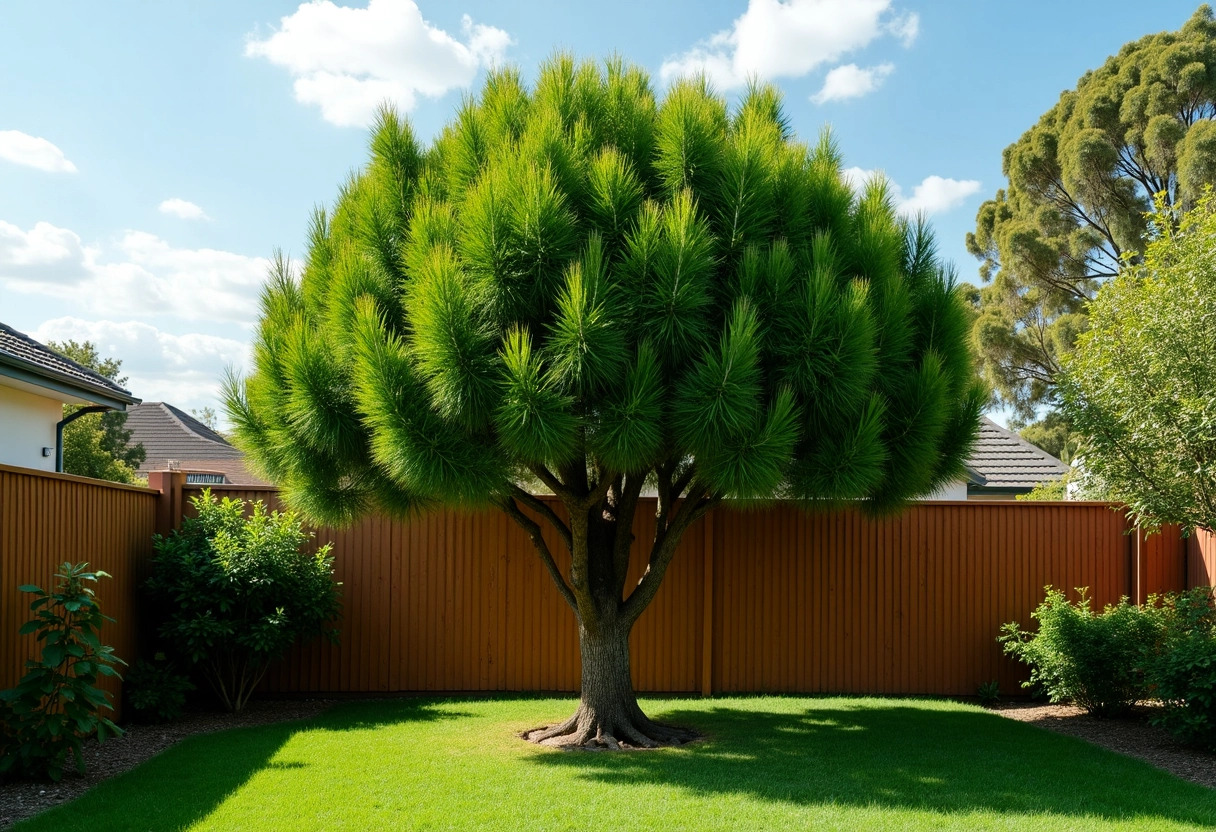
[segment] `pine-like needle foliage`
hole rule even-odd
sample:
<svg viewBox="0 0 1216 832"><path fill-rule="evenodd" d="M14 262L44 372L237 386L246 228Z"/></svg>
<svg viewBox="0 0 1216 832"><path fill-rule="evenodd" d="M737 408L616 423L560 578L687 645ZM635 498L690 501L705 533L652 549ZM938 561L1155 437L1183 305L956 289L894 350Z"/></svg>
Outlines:
<svg viewBox="0 0 1216 832"><path fill-rule="evenodd" d="M617 60L599 66L560 56L545 64L532 90L511 69L494 71L429 149L420 146L407 122L386 108L372 131L370 162L341 189L335 206L313 218L309 251L301 269L279 261L264 292L252 375L228 383L227 404L237 441L266 476L282 486L288 503L320 521L344 522L372 509L400 514L428 504L488 505L539 473L586 495L600 482L658 472L713 499L794 498L818 506L856 500L885 511L958 476L986 393L973 381L963 301L937 259L928 228L901 220L881 182L854 194L840 176L840 154L826 135L811 149L792 138L775 89L755 86L734 111L703 82L679 82L658 102L644 73Z"/></svg>

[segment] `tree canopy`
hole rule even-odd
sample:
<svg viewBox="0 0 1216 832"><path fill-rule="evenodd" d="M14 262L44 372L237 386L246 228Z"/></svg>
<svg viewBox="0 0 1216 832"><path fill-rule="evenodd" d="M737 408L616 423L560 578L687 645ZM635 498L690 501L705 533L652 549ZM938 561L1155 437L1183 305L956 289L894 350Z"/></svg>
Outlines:
<svg viewBox="0 0 1216 832"><path fill-rule="evenodd" d="M76 419L63 428L63 466L66 473L131 484L138 481L137 470L147 456L141 444L130 445L131 432L125 428L127 413L112 411L104 413L90 413ZM48 346L65 357L102 375L120 385L125 385L127 378L119 375L122 364L121 359L103 358L91 341L79 342L70 339L62 342L48 342ZM78 410L77 406L67 405L64 409L65 417Z"/></svg>
<svg viewBox="0 0 1216 832"><path fill-rule="evenodd" d="M754 86L733 110L702 81L679 81L657 102L645 73L616 59L600 65L559 56L544 65L532 90L513 69L494 70L429 148L422 148L406 122L386 109L371 134L371 160L344 185L332 210L316 212L300 277L280 259L264 293L251 377L228 384L227 405L237 441L291 504L313 518L343 523L371 509L400 514L431 505L498 506L528 532L555 583L579 621L583 658L583 707L554 737L648 744L676 736L640 714L629 683L627 632L655 594L684 530L718 501L792 498L814 507L851 503L888 511L959 476L986 394L972 374L966 305L938 261L929 228L897 217L887 184L874 181L856 195L842 179L840 154L826 135L813 150L794 140L775 88ZM657 493L657 533L648 547L647 577L625 594L634 516L644 487ZM572 557L568 575L559 569L540 530L551 525ZM555 494L565 515L534 494Z"/></svg>
<svg viewBox="0 0 1216 832"><path fill-rule="evenodd" d="M1061 384L1062 409L1085 440L1080 452L1085 473L1099 480L1115 499L1126 502L1139 522L1151 528L1165 522L1216 530L1216 316L1216 263L1211 255L1216 242L1216 202L1209 191L1179 224L1159 223L1159 236L1148 245L1143 261L1104 286L1090 307L1090 330L1080 336L1075 353L1065 358Z"/></svg>
<svg viewBox="0 0 1216 832"><path fill-rule="evenodd" d="M1176 223L1181 212L1195 205L1204 186L1216 180L1216 26L1211 9L1203 4L1179 31L1158 33L1127 44L1098 70L1090 71L1003 154L1003 171L1009 183L978 210L975 232L967 237L968 250L982 260L979 313L972 332L985 377L1002 401L1031 419L1041 405L1053 406L1059 365L1087 324L1087 306L1103 282L1115 276L1123 259L1140 262L1151 222ZM1150 221L1158 193L1160 215Z"/></svg>

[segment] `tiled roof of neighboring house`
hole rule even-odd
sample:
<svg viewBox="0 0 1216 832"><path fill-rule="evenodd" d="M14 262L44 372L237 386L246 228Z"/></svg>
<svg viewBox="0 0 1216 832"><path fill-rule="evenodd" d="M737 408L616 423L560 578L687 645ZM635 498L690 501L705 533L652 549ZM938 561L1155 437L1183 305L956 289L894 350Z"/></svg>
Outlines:
<svg viewBox="0 0 1216 832"><path fill-rule="evenodd" d="M0 322L0 374L20 381L71 395L76 398L121 409L126 405L140 402L129 391L104 376L62 356L26 335Z"/></svg>
<svg viewBox="0 0 1216 832"><path fill-rule="evenodd" d="M1026 492L1043 483L1059 479L1070 469L1068 465L984 416L981 420L979 436L967 464L972 481L968 490L973 493L1009 493Z"/></svg>
<svg viewBox="0 0 1216 832"><path fill-rule="evenodd" d="M193 472L223 473L229 482L239 484L263 484L262 480L250 474L245 465L242 452L230 444L220 435L190 415L165 402L146 402L128 410L126 428L131 431L131 444L143 444L146 457L139 469L140 474L172 468Z"/></svg>

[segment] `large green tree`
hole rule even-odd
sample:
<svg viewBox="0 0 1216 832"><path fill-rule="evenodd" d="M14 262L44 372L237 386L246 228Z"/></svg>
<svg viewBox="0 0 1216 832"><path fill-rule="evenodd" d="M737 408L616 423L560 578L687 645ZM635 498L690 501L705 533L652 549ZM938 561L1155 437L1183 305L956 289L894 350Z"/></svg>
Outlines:
<svg viewBox="0 0 1216 832"><path fill-rule="evenodd" d="M1165 522L1216 530L1216 331L1216 259L1216 204L1210 194L1178 224L1162 223L1159 237L1149 244L1142 263L1129 269L1103 287L1090 308L1090 329L1080 337L1075 352L1066 358L1060 384L1063 411L1084 439L1080 454L1084 474L1101 482L1113 498L1126 502L1140 523L1151 528Z"/></svg>
<svg viewBox="0 0 1216 832"><path fill-rule="evenodd" d="M975 232L967 237L968 250L982 260L978 318L972 331L985 378L1001 399L1026 419L1055 404L1055 385L1061 362L1086 326L1088 304L1101 285L1117 273L1122 259L1141 260L1155 195L1162 193L1160 222L1174 223L1216 176L1216 27L1210 7L1202 5L1179 31L1155 34L1125 45L1098 70L1088 72L1003 155L1003 171L1009 183L979 209Z"/></svg>
<svg viewBox="0 0 1216 832"><path fill-rule="evenodd" d="M103 413L92 413L79 417L63 428L63 466L66 473L125 483L138 482L137 470L147 456L141 444L130 444L131 433L125 426L127 416L125 412L112 411ZM65 357L99 374L121 386L127 382L126 376L120 376L122 360L101 357L92 341L78 342L70 339L62 342L48 341L48 346ZM78 410L78 406L69 405L64 408L65 417Z"/></svg>
<svg viewBox="0 0 1216 832"><path fill-rule="evenodd" d="M793 139L774 88L753 88L733 111L702 82L679 82L657 103L646 74L615 60L601 66L560 57L545 64L531 90L514 70L494 71L428 150L392 111L383 112L371 137L371 161L344 186L331 213L317 213L299 280L286 262L277 263L263 297L251 376L228 383L227 407L238 442L293 505L312 518L339 523L373 510L403 514L431 505L497 506L523 528L578 624L582 664L581 705L568 721L528 735L555 744L649 745L688 738L687 732L655 724L639 708L631 684L628 635L655 596L686 529L722 500L791 498L815 508L846 503L887 511L958 476L986 394L975 381L967 345L967 309L936 258L928 228L899 220L883 182L855 195L841 179L839 155L826 137L813 152ZM648 568L635 586L625 584L642 492L657 494L656 535L641 544ZM571 567L562 569L552 547L568 550Z"/></svg>

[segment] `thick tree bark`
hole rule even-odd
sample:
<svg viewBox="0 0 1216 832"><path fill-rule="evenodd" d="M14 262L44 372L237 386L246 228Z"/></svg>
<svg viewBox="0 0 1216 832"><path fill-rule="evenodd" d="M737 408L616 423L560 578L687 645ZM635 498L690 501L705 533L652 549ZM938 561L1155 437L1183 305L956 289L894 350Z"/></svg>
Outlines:
<svg viewBox="0 0 1216 832"><path fill-rule="evenodd" d="M560 477L538 466L533 472L561 498L569 513L569 526L541 501L517 488L499 504L529 535L544 565L578 621L581 659L581 690L579 706L574 715L561 724L524 731L524 739L553 746L612 749L680 744L696 738L696 732L652 722L640 709L631 679L628 638L633 625L654 598L683 533L716 502L702 488L692 487L691 469L673 481L675 466L659 472L660 496L657 528L644 575L627 595L625 590L634 516L645 473L624 476L602 471L595 485L588 483L582 466ZM569 581L561 574L536 521L520 510L519 502L532 509L554 527L572 554ZM685 498L677 510L674 504L679 497Z"/></svg>
<svg viewBox="0 0 1216 832"><path fill-rule="evenodd" d="M625 621L606 621L592 631L580 622L581 690L579 706L574 715L562 724L525 731L524 738L534 742L561 747L582 747L592 749L649 748L687 742L697 737L694 732L653 722L642 711L638 704L631 677L628 639L630 627Z"/></svg>

